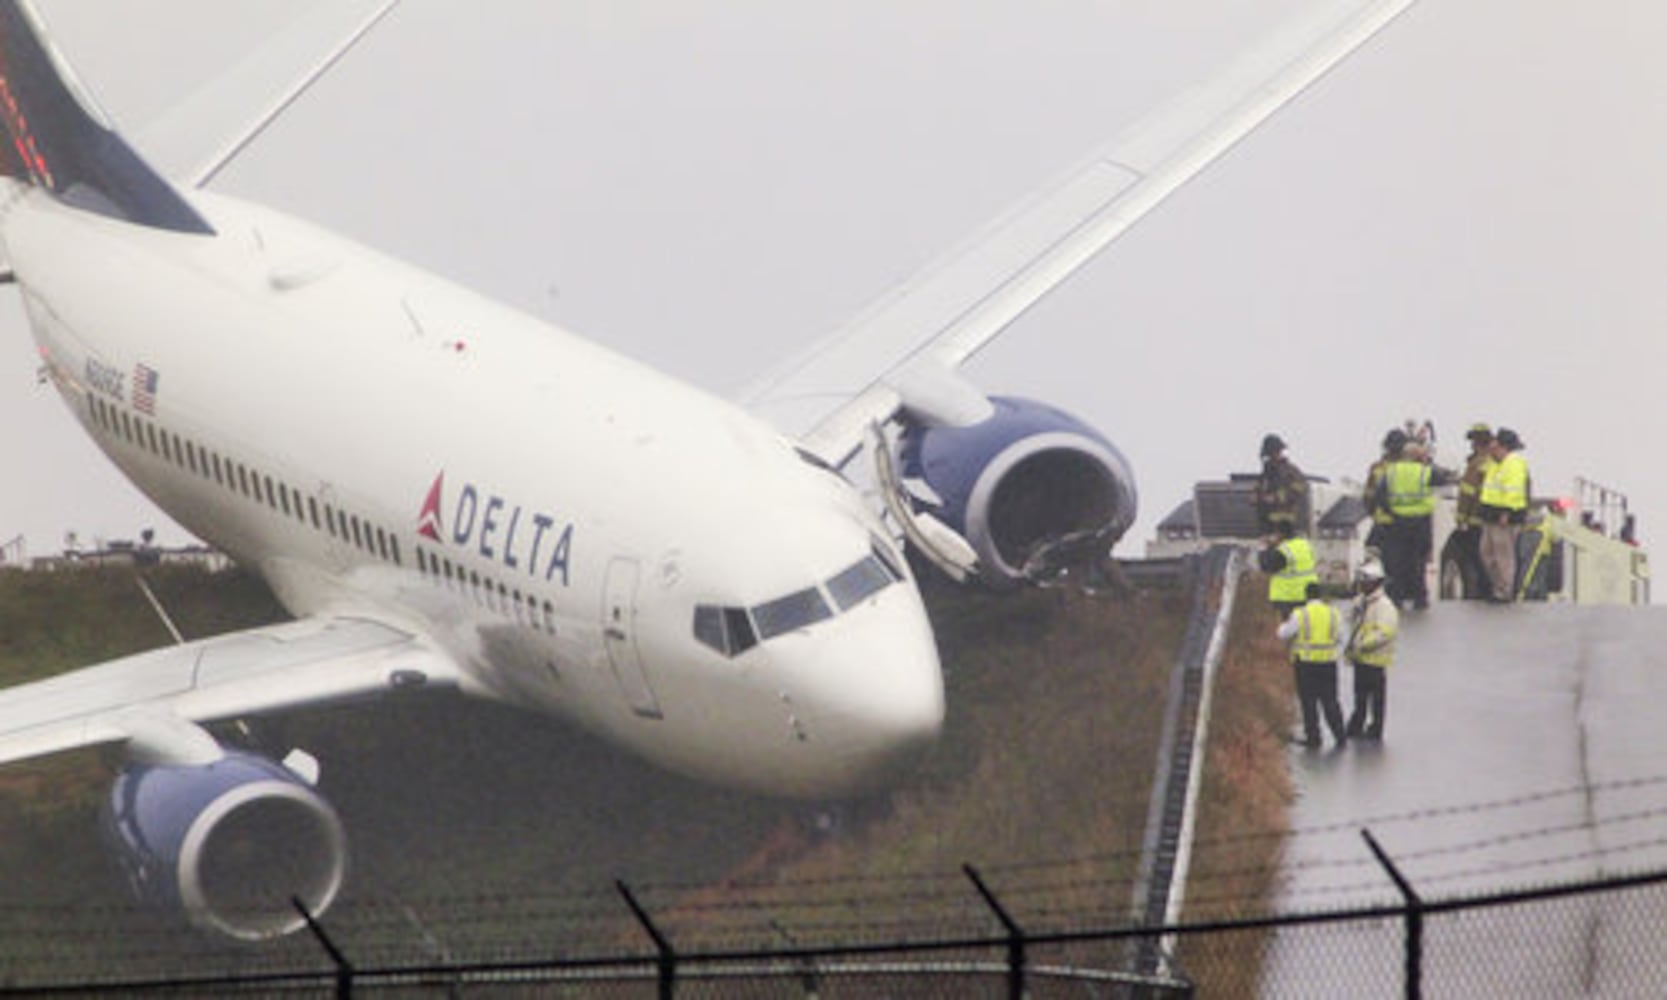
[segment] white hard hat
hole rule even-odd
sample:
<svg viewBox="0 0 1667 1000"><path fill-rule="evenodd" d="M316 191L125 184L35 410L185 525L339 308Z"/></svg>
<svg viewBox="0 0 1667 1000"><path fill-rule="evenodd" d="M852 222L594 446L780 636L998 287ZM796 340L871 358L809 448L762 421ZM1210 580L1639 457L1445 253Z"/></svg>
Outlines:
<svg viewBox="0 0 1667 1000"><path fill-rule="evenodd" d="M1357 579L1381 581L1385 578L1384 570L1380 562L1373 560L1367 560L1360 565L1356 571Z"/></svg>

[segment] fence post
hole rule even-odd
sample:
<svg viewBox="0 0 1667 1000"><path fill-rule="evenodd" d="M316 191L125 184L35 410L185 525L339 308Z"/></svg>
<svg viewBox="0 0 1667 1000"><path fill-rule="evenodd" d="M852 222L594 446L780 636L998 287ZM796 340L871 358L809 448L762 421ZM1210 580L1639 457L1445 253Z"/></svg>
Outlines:
<svg viewBox="0 0 1667 1000"><path fill-rule="evenodd" d="M1026 946L1024 934L1017 922L1013 920L992 891L987 887L974 867L969 863L963 863L963 870L987 904L1005 928L1008 936L1008 971L1009 997L1013 1000L1021 1000L1024 994L1025 982Z"/></svg>
<svg viewBox="0 0 1667 1000"><path fill-rule="evenodd" d="M1416 891L1395 865L1368 829L1362 828L1361 833L1368 846L1403 896L1406 906L1405 979L1405 996L1410 1000L1418 1000L1421 996L1422 941L1423 933L1423 903Z"/></svg>
<svg viewBox="0 0 1667 1000"><path fill-rule="evenodd" d="M658 995L661 1000L670 1000L674 997L677 957L669 940L660 932L624 881L616 879L615 883L625 902L651 939L657 949Z"/></svg>
<svg viewBox="0 0 1667 1000"><path fill-rule="evenodd" d="M317 939L336 967L336 996L342 1000L351 997L354 973L352 965L329 937L313 915L299 897L292 897L292 904L300 914L309 930Z"/></svg>

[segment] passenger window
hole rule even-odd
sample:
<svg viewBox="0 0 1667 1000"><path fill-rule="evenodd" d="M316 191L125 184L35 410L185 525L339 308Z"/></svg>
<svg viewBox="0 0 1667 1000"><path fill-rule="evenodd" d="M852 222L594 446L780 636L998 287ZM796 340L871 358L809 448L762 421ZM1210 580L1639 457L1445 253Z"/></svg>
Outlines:
<svg viewBox="0 0 1667 1000"><path fill-rule="evenodd" d="M833 616L819 589L811 587L753 607L752 613L760 638L766 640L787 632L802 628Z"/></svg>

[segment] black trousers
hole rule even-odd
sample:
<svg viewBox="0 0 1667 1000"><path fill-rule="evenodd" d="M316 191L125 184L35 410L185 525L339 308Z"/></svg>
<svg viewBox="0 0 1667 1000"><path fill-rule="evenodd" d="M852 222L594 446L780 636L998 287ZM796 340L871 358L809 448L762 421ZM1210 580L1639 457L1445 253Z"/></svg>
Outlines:
<svg viewBox="0 0 1667 1000"><path fill-rule="evenodd" d="M1353 663L1354 683L1354 697L1353 710L1348 723L1348 732L1351 737L1382 738L1386 704L1386 671L1383 667L1358 663Z"/></svg>
<svg viewBox="0 0 1667 1000"><path fill-rule="evenodd" d="M1318 746L1321 740L1319 729L1319 716L1323 713L1325 721L1335 740L1340 744L1347 739L1337 691L1337 665L1335 661L1317 662L1293 661L1297 694L1302 717L1305 740L1309 746Z"/></svg>
<svg viewBox="0 0 1667 1000"><path fill-rule="evenodd" d="M1428 605L1428 591L1425 575L1432 544L1430 517L1399 518L1384 527L1381 555L1386 575L1385 589L1388 596L1398 604L1411 603L1420 606Z"/></svg>

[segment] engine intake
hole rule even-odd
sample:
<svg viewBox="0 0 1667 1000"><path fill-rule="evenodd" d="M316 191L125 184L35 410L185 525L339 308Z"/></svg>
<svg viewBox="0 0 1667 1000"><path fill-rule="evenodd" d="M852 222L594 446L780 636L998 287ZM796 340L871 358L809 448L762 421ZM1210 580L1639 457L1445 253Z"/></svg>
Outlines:
<svg viewBox="0 0 1667 1000"><path fill-rule="evenodd" d="M903 435L898 452L904 476L924 483L932 496L915 495L913 499L963 536L978 553L984 578L992 583L1009 584L1029 579L1035 556L1051 546L1076 540L1108 549L1134 521L1137 501L1133 475L1125 458L1110 442L1073 416L1043 403L1008 397L992 397L994 412L988 419L970 426L910 426Z"/></svg>
<svg viewBox="0 0 1667 1000"><path fill-rule="evenodd" d="M118 775L104 814L104 829L135 892L147 901L181 908L193 924L245 940L259 940L290 933L305 924L293 901L299 899L311 914L321 914L334 900L345 876L346 844L343 827L333 808L302 779L279 763L244 752L230 752L215 762L199 766L139 765Z"/></svg>

